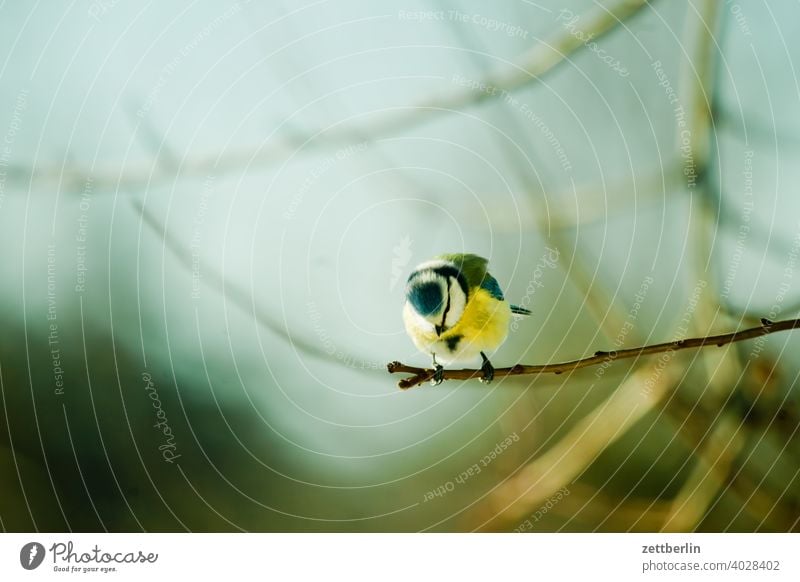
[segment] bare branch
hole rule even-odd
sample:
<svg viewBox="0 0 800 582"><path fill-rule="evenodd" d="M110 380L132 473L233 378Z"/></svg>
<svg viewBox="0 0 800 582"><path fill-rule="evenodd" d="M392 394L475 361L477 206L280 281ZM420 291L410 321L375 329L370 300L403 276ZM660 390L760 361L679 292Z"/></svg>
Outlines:
<svg viewBox="0 0 800 582"><path fill-rule="evenodd" d="M653 354L715 345L719 347L728 344L746 340L777 332L800 328L800 318L775 322L762 318L760 326L730 333L697 338L691 338L652 345L607 352L599 351L587 358L561 363L538 365L517 365L507 368L494 369L494 378L518 375L535 375L551 373L557 374L617 360ZM413 376L398 381L398 387L404 390L421 384L433 378L435 370L408 366L396 361L387 364L388 373L407 373ZM455 379L464 380L481 377L483 373L480 369L444 370L443 379Z"/></svg>

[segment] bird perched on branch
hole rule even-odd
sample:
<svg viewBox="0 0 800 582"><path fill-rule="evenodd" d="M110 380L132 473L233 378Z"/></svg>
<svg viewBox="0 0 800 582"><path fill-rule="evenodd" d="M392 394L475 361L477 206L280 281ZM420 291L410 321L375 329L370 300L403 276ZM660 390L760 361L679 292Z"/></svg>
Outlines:
<svg viewBox="0 0 800 582"><path fill-rule="evenodd" d="M440 363L449 364L482 358L482 381L488 383L493 379L494 369L485 352L497 349L507 337L511 314L530 315L530 311L506 302L499 284L487 271L488 260L473 254L445 254L417 266L408 278L403 316L406 330L418 349L432 356L435 373L432 383L441 384L444 369Z"/></svg>

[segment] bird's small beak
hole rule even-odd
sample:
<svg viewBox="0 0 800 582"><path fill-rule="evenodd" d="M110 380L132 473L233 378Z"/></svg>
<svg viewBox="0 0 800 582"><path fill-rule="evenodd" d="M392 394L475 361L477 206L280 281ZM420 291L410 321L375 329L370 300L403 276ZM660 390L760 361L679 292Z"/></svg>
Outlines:
<svg viewBox="0 0 800 582"><path fill-rule="evenodd" d="M441 336L441 335L443 331L443 326L435 325L435 329L437 336Z"/></svg>

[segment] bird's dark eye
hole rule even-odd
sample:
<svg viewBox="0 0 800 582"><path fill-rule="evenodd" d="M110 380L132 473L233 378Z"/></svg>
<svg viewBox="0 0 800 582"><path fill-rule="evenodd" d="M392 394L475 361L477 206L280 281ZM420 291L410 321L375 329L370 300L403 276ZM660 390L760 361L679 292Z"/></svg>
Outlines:
<svg viewBox="0 0 800 582"><path fill-rule="evenodd" d="M443 299L441 288L438 283L428 282L418 285L414 285L409 289L408 300L417 312L424 316L429 316L437 313L442 309Z"/></svg>

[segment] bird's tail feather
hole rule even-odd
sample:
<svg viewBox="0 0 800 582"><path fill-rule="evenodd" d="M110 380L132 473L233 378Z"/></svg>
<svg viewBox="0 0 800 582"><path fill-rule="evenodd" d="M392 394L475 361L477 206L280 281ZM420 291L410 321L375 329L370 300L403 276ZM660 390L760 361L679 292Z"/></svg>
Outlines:
<svg viewBox="0 0 800 582"><path fill-rule="evenodd" d="M510 307L512 313L520 315L525 315L527 316L532 314L533 313L529 310L515 305L511 305Z"/></svg>

